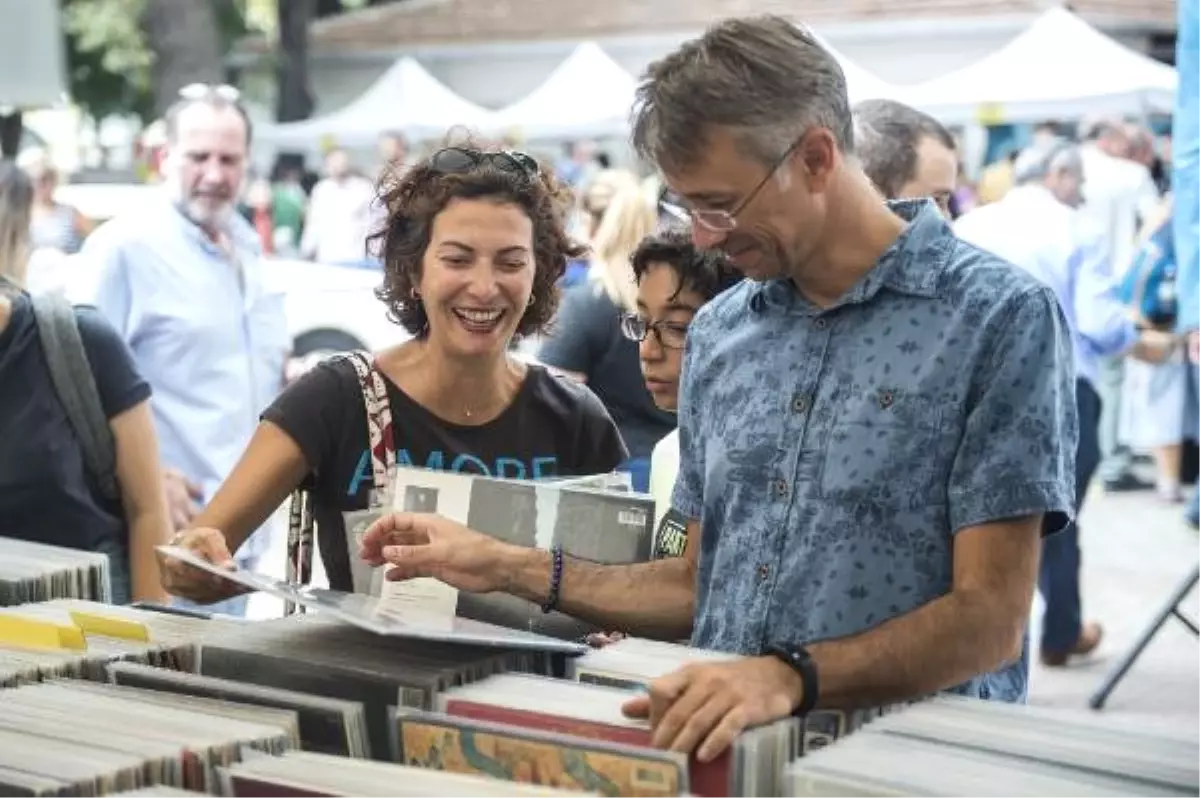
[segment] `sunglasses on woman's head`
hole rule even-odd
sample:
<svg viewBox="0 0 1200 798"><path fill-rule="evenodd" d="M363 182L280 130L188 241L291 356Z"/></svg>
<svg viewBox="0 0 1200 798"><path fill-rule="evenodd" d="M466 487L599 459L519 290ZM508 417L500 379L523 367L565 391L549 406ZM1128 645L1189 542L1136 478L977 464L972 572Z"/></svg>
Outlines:
<svg viewBox="0 0 1200 798"><path fill-rule="evenodd" d="M533 179L541 173L538 163L532 156L520 151L483 151L458 147L447 147L435 153L430 159L430 165L433 170L442 173L465 173L485 164L502 171L520 174Z"/></svg>

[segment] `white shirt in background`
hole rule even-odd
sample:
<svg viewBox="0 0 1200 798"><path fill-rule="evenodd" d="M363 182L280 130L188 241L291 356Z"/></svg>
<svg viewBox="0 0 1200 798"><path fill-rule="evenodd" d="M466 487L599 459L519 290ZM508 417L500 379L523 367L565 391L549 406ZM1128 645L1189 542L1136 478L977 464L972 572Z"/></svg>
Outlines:
<svg viewBox="0 0 1200 798"><path fill-rule="evenodd" d="M679 468L680 458L678 429L675 429L659 441L652 450L649 481L649 492L655 502L655 519L654 523L655 535L654 549L657 551L662 542L664 518L671 507L672 496Z"/></svg>
<svg viewBox="0 0 1200 798"><path fill-rule="evenodd" d="M359 263L367 259L366 240L378 216L373 207L376 194L374 185L364 177L349 176L339 180L324 178L313 188L300 248L301 254L324 264Z"/></svg>
<svg viewBox="0 0 1200 798"><path fill-rule="evenodd" d="M1092 222L1097 229L1107 231L1113 278L1120 279L1131 264L1136 251L1136 241L1141 221L1154 215L1160 200L1153 180L1147 168L1133 161L1108 155L1090 143L1080 149L1084 169L1083 202L1079 212Z"/></svg>

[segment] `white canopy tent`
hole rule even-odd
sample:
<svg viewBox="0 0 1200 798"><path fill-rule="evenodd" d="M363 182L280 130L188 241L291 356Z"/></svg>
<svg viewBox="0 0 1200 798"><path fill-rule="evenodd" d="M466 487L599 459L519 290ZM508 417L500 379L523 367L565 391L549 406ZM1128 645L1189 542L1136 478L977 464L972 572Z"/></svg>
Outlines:
<svg viewBox="0 0 1200 798"><path fill-rule="evenodd" d="M902 89L891 84L867 70L840 52L818 33L809 28L805 29L837 60L842 69L846 81L848 97L851 105L866 100L881 99L902 100Z"/></svg>
<svg viewBox="0 0 1200 798"><path fill-rule="evenodd" d="M1064 8L1049 9L1007 45L965 68L906 90L904 100L950 124L976 122L987 124L1031 122L1046 119L1076 119L1084 116L1138 114L1170 110L1177 85L1176 71L1111 39Z"/></svg>
<svg viewBox="0 0 1200 798"><path fill-rule="evenodd" d="M522 99L496 113L490 122L494 130L517 133L527 139L620 136L628 135L630 113L634 102L638 81L593 42L586 42L579 45L551 74L543 83ZM845 74L851 102L879 98L899 98L899 90L851 61L818 36L818 40L837 58Z"/></svg>
<svg viewBox="0 0 1200 798"><path fill-rule="evenodd" d="M583 42L536 88L523 98L496 112L490 121L490 127L497 131L516 134L521 138L534 140L563 138L625 136L638 81L593 42Z"/></svg>
<svg viewBox="0 0 1200 798"><path fill-rule="evenodd" d="M399 131L414 139L439 138L457 124L476 130L488 126L491 112L464 99L436 79L411 57L401 57L359 97L343 108L323 116L298 122L273 125L259 134L263 141L281 147L312 148L324 141L332 139L341 147L360 147L370 145L384 131Z"/></svg>

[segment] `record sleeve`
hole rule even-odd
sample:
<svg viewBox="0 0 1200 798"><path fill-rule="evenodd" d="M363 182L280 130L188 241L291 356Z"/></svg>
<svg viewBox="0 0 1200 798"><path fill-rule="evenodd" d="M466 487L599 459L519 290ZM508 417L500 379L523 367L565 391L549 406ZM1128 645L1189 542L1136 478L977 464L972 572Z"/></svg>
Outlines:
<svg viewBox="0 0 1200 798"><path fill-rule="evenodd" d="M401 617L388 611L385 603L372 596L290 584L263 574L241 569L229 570L211 563L180 547L158 546L159 552L253 590L263 591L282 599L325 613L334 618L380 635L443 642L580 655L587 650L587 645L463 618L414 613Z"/></svg>

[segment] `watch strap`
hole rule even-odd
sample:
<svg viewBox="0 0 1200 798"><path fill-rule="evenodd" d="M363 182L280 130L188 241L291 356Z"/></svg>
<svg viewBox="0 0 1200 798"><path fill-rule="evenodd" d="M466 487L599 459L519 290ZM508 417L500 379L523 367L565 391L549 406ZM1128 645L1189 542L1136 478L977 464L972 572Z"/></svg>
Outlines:
<svg viewBox="0 0 1200 798"><path fill-rule="evenodd" d="M784 662L797 672L801 679L802 693L801 701L794 711L793 715L800 716L806 715L816 708L819 697L819 679L815 662L804 646L795 647L775 646L768 652Z"/></svg>

